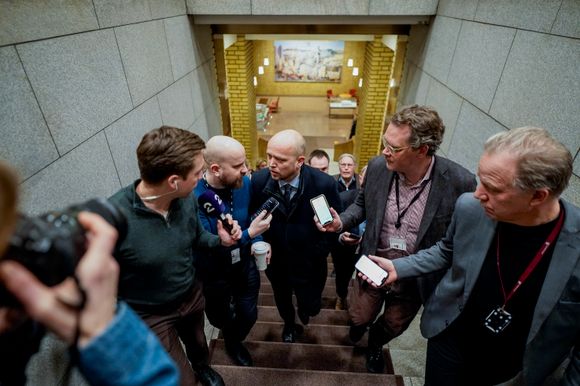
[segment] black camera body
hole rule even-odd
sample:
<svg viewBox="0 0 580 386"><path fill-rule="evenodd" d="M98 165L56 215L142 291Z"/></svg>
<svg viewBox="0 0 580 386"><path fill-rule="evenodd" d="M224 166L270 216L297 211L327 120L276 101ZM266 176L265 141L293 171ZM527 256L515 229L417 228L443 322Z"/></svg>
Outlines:
<svg viewBox="0 0 580 386"><path fill-rule="evenodd" d="M8 247L2 259L8 259L16 261L23 265L35 275L40 281L48 286L53 286L73 275L78 262L86 250L86 239L84 230L77 220L78 213L82 211L89 211L99 215L119 231L118 242L122 241L127 233L127 221L121 210L104 198L90 200L84 203L72 206L61 211L52 211L37 217L27 217L23 216L17 221L16 228L12 236ZM0 306L18 306L16 299L6 291L4 287L0 285Z"/></svg>

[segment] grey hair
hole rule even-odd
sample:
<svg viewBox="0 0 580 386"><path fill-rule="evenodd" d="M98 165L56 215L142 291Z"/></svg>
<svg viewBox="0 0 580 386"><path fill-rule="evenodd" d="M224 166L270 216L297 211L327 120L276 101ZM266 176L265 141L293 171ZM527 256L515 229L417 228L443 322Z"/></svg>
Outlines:
<svg viewBox="0 0 580 386"><path fill-rule="evenodd" d="M484 145L484 152L490 154L503 152L515 156L517 164L516 175L513 183L515 187L525 191L546 188L557 198L565 190L571 177L573 168L573 159L571 153L566 147L551 136L546 129L532 127L523 127L498 133L489 138Z"/></svg>
<svg viewBox="0 0 580 386"><path fill-rule="evenodd" d="M344 153L340 155L338 159L338 162L341 162L343 158L344 158L348 157L352 159L354 164L356 164L356 160L355 156L349 153Z"/></svg>

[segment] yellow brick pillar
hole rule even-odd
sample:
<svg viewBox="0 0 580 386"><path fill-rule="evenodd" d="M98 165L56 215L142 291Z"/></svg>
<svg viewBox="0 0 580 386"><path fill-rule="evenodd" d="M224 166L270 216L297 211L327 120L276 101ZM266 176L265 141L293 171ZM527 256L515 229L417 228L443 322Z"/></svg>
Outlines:
<svg viewBox="0 0 580 386"><path fill-rule="evenodd" d="M229 96L228 100L231 126L231 133L232 137L238 140L246 148L246 155L252 165L257 160L257 140L256 117L256 108L255 103L256 97L253 79L255 75L254 64L254 51L253 42L247 40L242 36L238 36L236 42L229 47L225 49L225 61L227 85Z"/></svg>
<svg viewBox="0 0 580 386"><path fill-rule="evenodd" d="M359 114L357 120L356 139L354 153L359 161L358 166L359 170L367 164L370 159L379 154L383 127L389 82L393 65L394 52L383 44L381 36L375 36L373 41L367 42L363 69L362 73L363 83L359 99Z"/></svg>

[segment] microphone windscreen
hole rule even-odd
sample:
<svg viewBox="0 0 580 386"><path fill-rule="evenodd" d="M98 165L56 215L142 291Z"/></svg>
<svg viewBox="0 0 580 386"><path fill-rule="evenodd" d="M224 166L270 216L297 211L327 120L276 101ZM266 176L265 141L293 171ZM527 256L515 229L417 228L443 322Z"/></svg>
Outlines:
<svg viewBox="0 0 580 386"><path fill-rule="evenodd" d="M218 217L224 213L226 209L224 204L220 197L212 190L209 189L204 192L198 197L198 203L200 208L207 214L214 217Z"/></svg>

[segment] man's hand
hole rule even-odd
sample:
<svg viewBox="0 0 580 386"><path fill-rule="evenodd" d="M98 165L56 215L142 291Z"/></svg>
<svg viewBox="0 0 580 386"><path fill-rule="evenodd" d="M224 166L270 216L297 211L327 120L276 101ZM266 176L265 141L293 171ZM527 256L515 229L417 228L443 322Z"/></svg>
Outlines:
<svg viewBox="0 0 580 386"><path fill-rule="evenodd" d="M271 214L267 214L267 210L263 210L251 223L248 229L248 233L251 239L263 233L268 230L273 217Z"/></svg>
<svg viewBox="0 0 580 386"><path fill-rule="evenodd" d="M383 284L384 285L378 286L370 279L365 275L359 272L358 273L358 277L360 277L376 288L384 287L391 284L397 280L397 274L393 264L391 260L384 258L372 255L368 255L369 259L370 259L378 265L388 273L388 277Z"/></svg>
<svg viewBox="0 0 580 386"><path fill-rule="evenodd" d="M221 240L221 244L226 247L232 246L236 244L238 240L240 240L242 235L242 231L237 221L232 218L231 214L227 214L226 216L229 223L232 227L232 231L229 233L222 225L221 221L217 221L217 233Z"/></svg>
<svg viewBox="0 0 580 386"><path fill-rule="evenodd" d="M79 347L85 346L95 337L102 333L113 318L115 313L119 268L117 263L111 254L117 238L117 231L97 214L83 212L78 215L79 222L87 231L88 249L76 268L76 275L87 296L85 306L80 312L80 330ZM22 265L13 261L5 261L0 264L0 280L5 286L20 302L28 315L44 325L69 344L73 343L77 326L77 309L70 306L80 303L81 296L72 278L67 279L57 286L47 287Z"/></svg>
<svg viewBox="0 0 580 386"><path fill-rule="evenodd" d="M339 239L342 244L347 245L356 245L361 243L362 237L358 237L358 238L351 237L351 233L349 232L344 232L340 234Z"/></svg>
<svg viewBox="0 0 580 386"><path fill-rule="evenodd" d="M323 227L315 214L314 219L316 226L321 232L340 232L342 229L342 223L338 214L331 206L330 210L333 220L332 222L324 226Z"/></svg>

